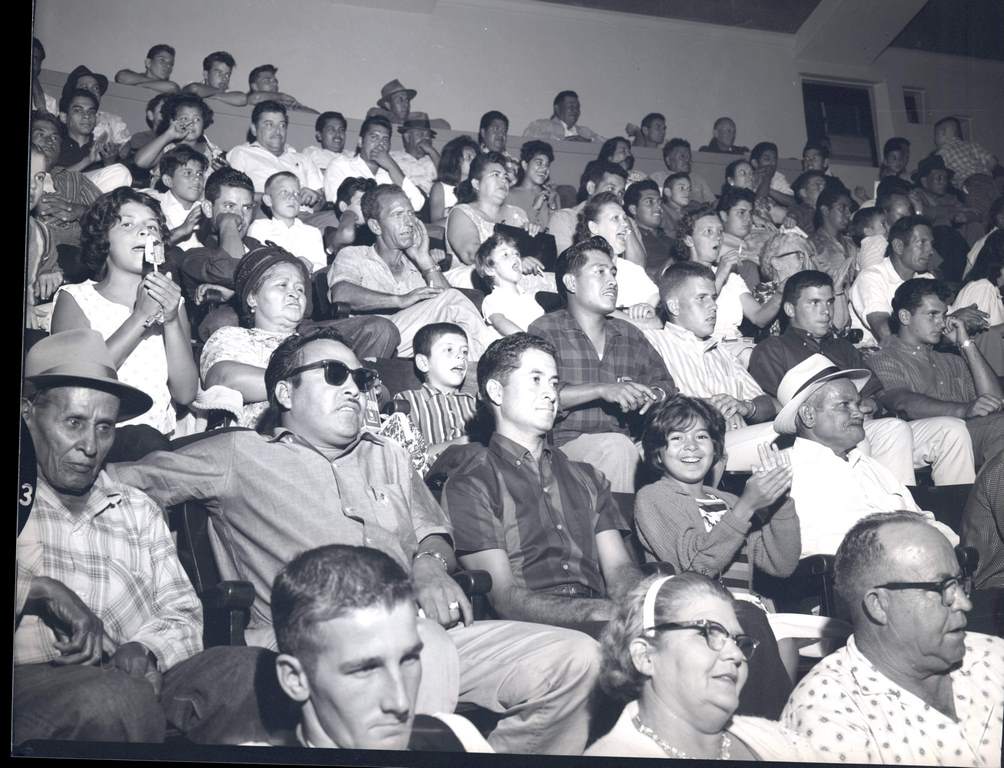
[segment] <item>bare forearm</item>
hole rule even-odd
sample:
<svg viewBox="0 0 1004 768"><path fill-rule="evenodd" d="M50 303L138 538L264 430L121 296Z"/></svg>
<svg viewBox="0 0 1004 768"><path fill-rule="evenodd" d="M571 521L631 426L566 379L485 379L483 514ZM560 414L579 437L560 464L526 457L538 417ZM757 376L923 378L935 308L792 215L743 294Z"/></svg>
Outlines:
<svg viewBox="0 0 1004 768"><path fill-rule="evenodd" d="M456 570L458 565L453 547L450 544L443 536L437 534L424 537L419 543L417 552L433 552L442 556L447 563L448 567L448 572L452 572Z"/></svg>
<svg viewBox="0 0 1004 768"><path fill-rule="evenodd" d="M378 292L343 280L329 289L329 300L333 303L347 303L353 312L377 312L382 311L395 312L402 308L400 296Z"/></svg>
<svg viewBox="0 0 1004 768"><path fill-rule="evenodd" d="M158 161L163 150L172 140L166 132L156 137L137 151L133 159L134 164L141 168L149 169L153 167Z"/></svg>
<svg viewBox="0 0 1004 768"><path fill-rule="evenodd" d="M968 408L968 404L958 402L941 400L918 393L902 390L890 392L884 392L880 399L882 403L894 414L903 414L910 420L933 417L946 416L958 418L965 418Z"/></svg>
<svg viewBox="0 0 1004 768"><path fill-rule="evenodd" d="M206 374L204 385L207 388L218 385L227 387L240 392L245 402L263 402L267 396L264 376L265 369L249 364L232 361L221 361L213 365Z"/></svg>
<svg viewBox="0 0 1004 768"><path fill-rule="evenodd" d="M493 590L490 596L494 610L502 619L548 624L556 626L573 626L589 621L602 621L610 619L613 612L613 604L610 600L575 597L567 597L530 591L513 585L504 590Z"/></svg>
<svg viewBox="0 0 1004 768"><path fill-rule="evenodd" d="M1000 381L995 373L974 343L970 343L961 352L968 365L973 378L977 395L992 395L998 397L1004 396Z"/></svg>
<svg viewBox="0 0 1004 768"><path fill-rule="evenodd" d="M164 340L168 364L168 387L173 399L180 404L187 405L195 399L198 387L198 375L192 354L190 336L187 322L180 315L176 319L164 325Z"/></svg>
<svg viewBox="0 0 1004 768"><path fill-rule="evenodd" d="M561 389L560 396L561 407L566 409L578 406L587 403L593 402L601 399L602 384L571 384L567 385Z"/></svg>

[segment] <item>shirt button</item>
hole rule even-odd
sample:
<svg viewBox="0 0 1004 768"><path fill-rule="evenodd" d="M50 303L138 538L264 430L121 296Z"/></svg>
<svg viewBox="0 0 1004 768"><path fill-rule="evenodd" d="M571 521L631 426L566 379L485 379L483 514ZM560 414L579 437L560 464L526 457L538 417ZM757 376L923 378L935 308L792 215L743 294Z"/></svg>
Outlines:
<svg viewBox="0 0 1004 768"><path fill-rule="evenodd" d="M567 563L562 563L562 569L566 571L569 570L569 564Z"/></svg>
<svg viewBox="0 0 1004 768"><path fill-rule="evenodd" d="M521 466L522 463L521 460L517 460L515 463L517 467Z"/></svg>
<svg viewBox="0 0 1004 768"><path fill-rule="evenodd" d="M564 529L563 528L562 524L557 524L556 527L556 529L560 531Z"/></svg>

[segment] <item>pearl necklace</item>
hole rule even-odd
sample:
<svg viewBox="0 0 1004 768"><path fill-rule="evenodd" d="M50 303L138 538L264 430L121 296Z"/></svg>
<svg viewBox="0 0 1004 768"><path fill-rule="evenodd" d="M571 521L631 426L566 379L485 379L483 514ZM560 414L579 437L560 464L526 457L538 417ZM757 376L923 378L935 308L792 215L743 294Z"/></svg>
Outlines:
<svg viewBox="0 0 1004 768"><path fill-rule="evenodd" d="M654 742L670 757L684 759L693 759L691 756L667 743L656 733L642 722L639 716L635 715L632 719L632 723L639 732L649 738ZM731 737L723 731L719 755L717 759L724 760L730 760Z"/></svg>

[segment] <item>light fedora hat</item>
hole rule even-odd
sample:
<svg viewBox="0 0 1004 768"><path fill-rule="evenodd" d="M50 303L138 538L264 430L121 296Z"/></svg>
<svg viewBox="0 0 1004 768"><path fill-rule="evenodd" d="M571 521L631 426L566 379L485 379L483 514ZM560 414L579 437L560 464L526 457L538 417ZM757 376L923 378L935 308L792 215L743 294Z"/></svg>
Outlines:
<svg viewBox="0 0 1004 768"><path fill-rule="evenodd" d="M114 363L102 337L97 331L90 329L74 329L53 334L39 341L31 348L26 357L24 379L37 390L57 386L82 386L106 391L120 398L119 422L144 414L153 404L152 398L143 391L119 381Z"/></svg>
<svg viewBox="0 0 1004 768"><path fill-rule="evenodd" d="M774 421L774 430L780 434L796 434L796 417L799 407L826 382L836 379L847 378L852 380L859 392L872 374L868 369L841 369L828 358L821 354L814 354L789 370L778 385L777 398L782 406Z"/></svg>

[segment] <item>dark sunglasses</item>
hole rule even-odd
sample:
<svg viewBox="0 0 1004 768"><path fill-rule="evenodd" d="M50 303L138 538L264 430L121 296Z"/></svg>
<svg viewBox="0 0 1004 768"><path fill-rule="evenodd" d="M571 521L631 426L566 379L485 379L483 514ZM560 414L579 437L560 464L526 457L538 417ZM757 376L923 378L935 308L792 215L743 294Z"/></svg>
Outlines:
<svg viewBox="0 0 1004 768"><path fill-rule="evenodd" d="M378 380L378 375L376 371L366 368L350 369L342 362L335 360L323 360L301 366L294 369L287 374L287 379L306 371L323 368L325 381L329 386L341 386L346 382L350 375L359 390L365 392L373 388Z"/></svg>

